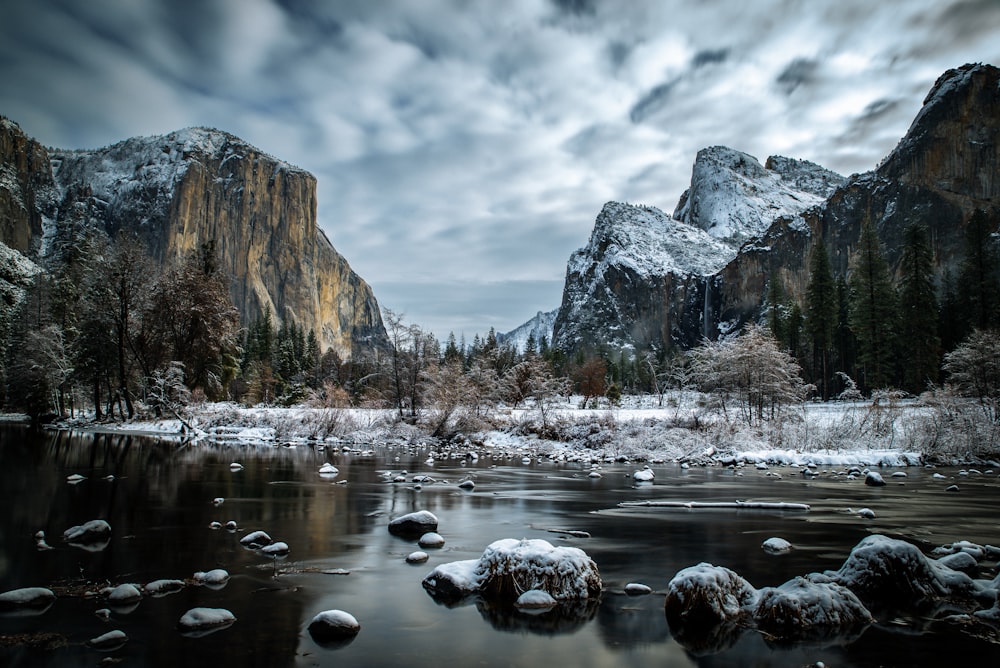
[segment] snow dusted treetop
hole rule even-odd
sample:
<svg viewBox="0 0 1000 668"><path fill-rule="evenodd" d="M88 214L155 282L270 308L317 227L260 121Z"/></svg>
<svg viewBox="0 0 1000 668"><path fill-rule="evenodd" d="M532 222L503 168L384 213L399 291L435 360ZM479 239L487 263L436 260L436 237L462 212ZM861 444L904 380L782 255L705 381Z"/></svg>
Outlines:
<svg viewBox="0 0 1000 668"><path fill-rule="evenodd" d="M810 162L776 156L768 159L766 166L762 166L753 156L723 146L713 146L699 151L692 170L691 186L681 197L673 214L675 219L703 229L713 237L737 246L750 238L762 235L778 217L796 215L812 207L821 205L834 189L845 181L843 177Z"/></svg>

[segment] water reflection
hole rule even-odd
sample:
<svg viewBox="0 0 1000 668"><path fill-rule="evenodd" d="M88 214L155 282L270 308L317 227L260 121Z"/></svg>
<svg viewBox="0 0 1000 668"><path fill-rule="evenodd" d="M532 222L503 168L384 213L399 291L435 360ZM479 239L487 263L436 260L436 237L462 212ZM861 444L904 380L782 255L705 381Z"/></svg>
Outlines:
<svg viewBox="0 0 1000 668"><path fill-rule="evenodd" d="M36 639L36 644L0 644L0 666L91 666L108 656L130 666L438 666L443 661L491 666L533 666L559 660L575 666L722 665L799 666L820 660L836 666L936 665L960 653L985 663L1000 660L996 646L943 628L891 623L870 628L858 638L832 639L834 646L771 646L760 633L721 628L692 638L668 629L661 593L631 598L620 593L626 583L641 581L660 593L677 570L705 561L729 567L758 587L775 586L799 574L838 568L854 545L872 530L919 541L923 550L961 540L997 544L995 513L1000 494L997 477L963 478L961 495L943 492L958 472L944 469L949 481L932 480L930 471L912 470L905 482L876 489L827 474L808 481L786 470L783 480L716 469L681 470L673 465L654 466L655 484L638 488L631 483L632 465L606 466L601 480L586 477L588 467L482 456L476 463L442 459L429 466L427 450L379 450L375 456L306 447L193 445L132 436L53 433L37 434L0 426L0 592L30 586L93 588L166 579L190 580L195 572L224 567L232 576L223 588L188 585L170 596L144 598L130 610L111 608L103 598L63 594L40 616L0 616L0 636ZM599 566L606 593L579 608L532 615L472 598L456 608L439 605L421 588L421 579L438 564L480 557L485 546L500 538L537 538L582 548ZM417 543L388 535L389 519L424 508L437 515L446 544L419 567L404 562ZM810 503L807 514L618 507L619 502L651 499L718 501L745 499ZM310 618L331 608L355 615L363 628L353 642L332 650L315 641L306 630ZM192 607L220 607L232 611L238 621L203 638L184 637L177 630L178 619ZM93 552L72 547L60 540L64 530L94 519L107 520L113 531L104 548ZM240 537L257 528L291 547L287 559L278 562L238 544ZM124 630L130 640L119 649L102 655L83 643L114 629ZM792 542L792 552L776 557L761 550L761 542L774 535ZM865 522L846 510L873 507L878 519ZM381 472L408 470L406 483L388 483ZM37 550L34 534L44 529L52 550ZM340 471L331 481L318 473L327 461ZM456 483L472 473L476 490L460 490ZM210 523L233 521L238 530L211 530ZM415 487L414 474L430 475L438 481ZM74 486L65 480L72 473L87 478ZM584 531L590 539L549 530ZM108 607L108 622L94 613Z"/></svg>

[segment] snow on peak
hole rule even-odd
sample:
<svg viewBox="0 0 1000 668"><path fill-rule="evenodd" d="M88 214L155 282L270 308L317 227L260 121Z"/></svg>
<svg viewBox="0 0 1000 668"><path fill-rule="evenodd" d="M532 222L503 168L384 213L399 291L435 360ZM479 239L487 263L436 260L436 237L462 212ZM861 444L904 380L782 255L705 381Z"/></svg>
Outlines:
<svg viewBox="0 0 1000 668"><path fill-rule="evenodd" d="M703 229L716 238L738 245L750 238L762 235L776 218L798 214L809 208L821 205L833 189L844 181L843 177L810 162L776 156L769 159L767 166L762 166L754 156L726 147L714 146L699 150L692 171L691 187L681 196L673 215L675 219Z"/></svg>
<svg viewBox="0 0 1000 668"><path fill-rule="evenodd" d="M551 344L554 324L559 308L546 312L538 311L534 317L511 331L498 335L498 340L502 343L511 343L519 352L523 352L530 336L533 336L536 344L540 343L543 336Z"/></svg>
<svg viewBox="0 0 1000 668"><path fill-rule="evenodd" d="M642 277L662 276L671 273L685 275L711 275L722 269L736 254L735 250L699 228L679 222L655 207L615 202L607 202L598 216L588 245L576 251L570 258L569 273L584 275L602 276L607 266L616 266L630 270Z"/></svg>

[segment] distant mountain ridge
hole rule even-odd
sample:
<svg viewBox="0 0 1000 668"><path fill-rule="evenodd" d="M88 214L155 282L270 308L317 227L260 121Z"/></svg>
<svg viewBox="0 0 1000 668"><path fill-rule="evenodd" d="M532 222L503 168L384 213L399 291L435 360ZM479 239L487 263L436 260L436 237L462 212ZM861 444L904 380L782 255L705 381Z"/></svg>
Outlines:
<svg viewBox="0 0 1000 668"><path fill-rule="evenodd" d="M19 211L1 231L0 241L39 262L44 260L57 233L75 225L103 230L111 239L122 229L139 236L157 261L166 262L214 240L221 268L232 278L231 295L245 324L269 310L278 321L288 321L315 332L323 349L334 349L343 357L384 344L386 337L378 305L369 286L350 267L317 226L315 178L310 173L268 155L231 134L208 128L190 128L159 136L131 138L99 150L46 150L23 133L17 124L6 120L0 126L0 164L4 173L21 175L0 181L0 206ZM28 165L21 155L34 156Z"/></svg>

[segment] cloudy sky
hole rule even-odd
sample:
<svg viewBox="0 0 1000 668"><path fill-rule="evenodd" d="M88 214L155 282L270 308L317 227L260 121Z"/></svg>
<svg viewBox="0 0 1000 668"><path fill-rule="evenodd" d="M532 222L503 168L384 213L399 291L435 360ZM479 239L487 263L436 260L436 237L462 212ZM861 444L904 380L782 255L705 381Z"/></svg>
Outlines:
<svg viewBox="0 0 1000 668"><path fill-rule="evenodd" d="M479 0L3 0L0 28L0 112L47 146L94 149L131 136L161 134L192 125L221 128L318 176L319 223L357 272L372 285L380 303L439 335L510 330L537 312L558 307L568 254L585 243L599 209L608 199L650 204L671 212L689 180L694 155L704 146L724 144L764 159L772 153L808 159L845 174L872 169L903 135L934 80L945 70L969 62L1000 63L1000 0Z"/></svg>

